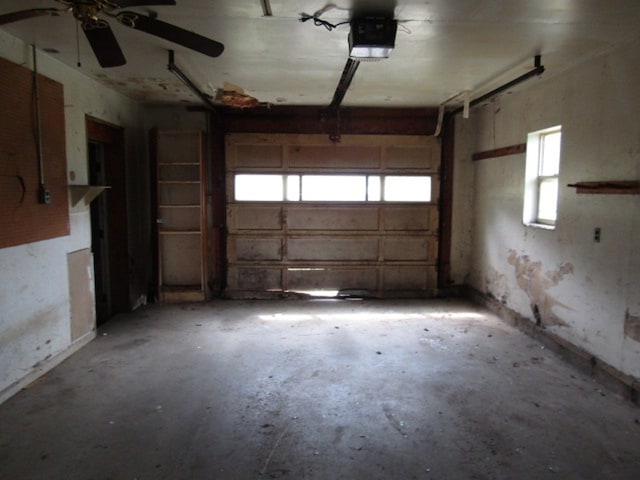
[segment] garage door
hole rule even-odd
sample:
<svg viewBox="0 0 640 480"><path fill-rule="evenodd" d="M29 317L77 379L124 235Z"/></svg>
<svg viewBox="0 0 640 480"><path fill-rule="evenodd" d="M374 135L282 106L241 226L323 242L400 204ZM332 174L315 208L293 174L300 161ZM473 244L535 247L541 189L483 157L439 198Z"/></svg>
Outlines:
<svg viewBox="0 0 640 480"><path fill-rule="evenodd" d="M343 135L339 143L333 144L326 135L252 134L229 134L226 140L227 177L227 257L228 261L227 294L233 297L253 297L285 292L325 293L348 292L366 293L381 297L429 296L437 287L438 222L440 145L437 138L422 136Z"/></svg>

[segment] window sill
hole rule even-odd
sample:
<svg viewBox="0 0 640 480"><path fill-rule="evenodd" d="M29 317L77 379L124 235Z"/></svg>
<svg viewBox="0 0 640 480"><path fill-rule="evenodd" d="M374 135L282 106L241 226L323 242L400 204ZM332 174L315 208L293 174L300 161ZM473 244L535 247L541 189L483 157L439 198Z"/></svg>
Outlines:
<svg viewBox="0 0 640 480"><path fill-rule="evenodd" d="M530 223L525 223L523 224L527 227L537 228L539 229L552 231L556 229L556 226L554 225L545 224L533 222L528 222Z"/></svg>

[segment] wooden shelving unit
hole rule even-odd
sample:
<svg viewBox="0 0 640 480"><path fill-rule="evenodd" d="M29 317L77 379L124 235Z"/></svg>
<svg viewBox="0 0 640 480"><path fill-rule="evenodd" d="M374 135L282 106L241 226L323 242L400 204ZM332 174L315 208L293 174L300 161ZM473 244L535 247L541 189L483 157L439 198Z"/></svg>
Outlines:
<svg viewBox="0 0 640 480"><path fill-rule="evenodd" d="M160 302L201 301L207 299L206 264L205 260L206 236L206 223L204 189L203 134L198 131L175 131L157 130L156 135L157 219L158 245L158 288Z"/></svg>

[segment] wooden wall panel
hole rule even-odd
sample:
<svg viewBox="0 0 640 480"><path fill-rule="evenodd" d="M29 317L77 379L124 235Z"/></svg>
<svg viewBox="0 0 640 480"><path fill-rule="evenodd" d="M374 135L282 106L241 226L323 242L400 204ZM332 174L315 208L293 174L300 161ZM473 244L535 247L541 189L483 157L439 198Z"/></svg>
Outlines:
<svg viewBox="0 0 640 480"><path fill-rule="evenodd" d="M90 249L83 249L67 254L69 277L70 304L71 312L71 338L72 342L82 337L94 329L96 321L92 274L93 270L93 257Z"/></svg>
<svg viewBox="0 0 640 480"><path fill-rule="evenodd" d="M68 235L70 230L66 170L65 122L64 112L63 85L48 78L38 75L39 100L41 120L40 124L44 170L44 182L51 195L51 204L40 203L38 199L39 185L34 84L32 71L0 58L0 110L2 117L2 127L0 131L0 226L0 248L28 243Z"/></svg>

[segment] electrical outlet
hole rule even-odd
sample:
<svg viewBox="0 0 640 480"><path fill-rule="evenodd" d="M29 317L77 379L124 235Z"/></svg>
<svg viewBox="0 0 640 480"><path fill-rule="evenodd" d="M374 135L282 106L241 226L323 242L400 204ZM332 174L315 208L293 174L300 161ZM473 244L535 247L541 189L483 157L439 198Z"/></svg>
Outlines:
<svg viewBox="0 0 640 480"><path fill-rule="evenodd" d="M51 192L42 185L41 184L39 191L39 202L42 204L51 204L52 199L51 198Z"/></svg>
<svg viewBox="0 0 640 480"><path fill-rule="evenodd" d="M596 227L594 230L594 242L596 243L600 243L601 235L601 229L600 227Z"/></svg>

